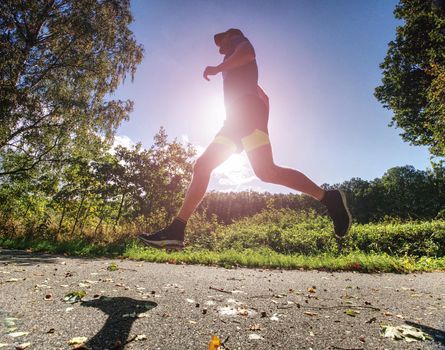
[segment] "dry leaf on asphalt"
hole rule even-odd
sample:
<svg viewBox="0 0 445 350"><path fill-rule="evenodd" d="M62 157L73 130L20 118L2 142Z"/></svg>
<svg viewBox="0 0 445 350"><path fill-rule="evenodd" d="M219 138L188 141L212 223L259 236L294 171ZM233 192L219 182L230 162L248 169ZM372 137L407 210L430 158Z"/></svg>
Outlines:
<svg viewBox="0 0 445 350"><path fill-rule="evenodd" d="M306 290L310 293L316 293L316 286L311 286L313 287L310 287Z"/></svg>
<svg viewBox="0 0 445 350"><path fill-rule="evenodd" d="M304 314L310 316L317 316L318 314L314 312L306 311L305 310Z"/></svg>
<svg viewBox="0 0 445 350"><path fill-rule="evenodd" d="M249 339L254 340L263 340L265 339L261 336L257 334L249 334Z"/></svg>
<svg viewBox="0 0 445 350"><path fill-rule="evenodd" d="M381 336L391 338L395 340L404 340L408 342L431 340L433 339L429 335L417 328L407 325L395 326L397 327L381 324Z"/></svg>
<svg viewBox="0 0 445 350"><path fill-rule="evenodd" d="M218 349L221 345L220 339L215 335L213 335L211 340L208 345L208 349L211 350L218 350Z"/></svg>
<svg viewBox="0 0 445 350"><path fill-rule="evenodd" d="M359 311L351 309L348 309L344 311L345 314L349 316L354 317L360 313Z"/></svg>
<svg viewBox="0 0 445 350"><path fill-rule="evenodd" d="M83 290L79 290L81 291L74 291L65 295L63 299L63 301L67 302L68 303L75 303L80 301L88 294Z"/></svg>
<svg viewBox="0 0 445 350"><path fill-rule="evenodd" d="M139 334L141 335L137 335L135 338L135 340L141 341L142 340L146 340L147 338L148 337L144 334Z"/></svg>
<svg viewBox="0 0 445 350"><path fill-rule="evenodd" d="M12 337L17 338L15 337L25 336L29 334L29 332L15 332L7 334Z"/></svg>
<svg viewBox="0 0 445 350"><path fill-rule="evenodd" d="M85 343L87 341L87 337L75 337L71 339L68 342L69 345L79 345Z"/></svg>

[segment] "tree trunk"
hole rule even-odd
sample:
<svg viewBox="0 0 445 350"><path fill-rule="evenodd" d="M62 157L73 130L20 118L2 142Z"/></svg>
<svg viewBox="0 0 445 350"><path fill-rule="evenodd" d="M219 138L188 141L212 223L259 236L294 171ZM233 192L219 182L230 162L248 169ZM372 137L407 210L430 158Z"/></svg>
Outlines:
<svg viewBox="0 0 445 350"><path fill-rule="evenodd" d="M57 234L58 236L60 233L60 232L62 225L63 221L66 211L66 204L64 204L62 212L62 215L59 222Z"/></svg>
<svg viewBox="0 0 445 350"><path fill-rule="evenodd" d="M117 226L118 222L119 222L122 211L123 203L124 203L124 199L126 194L124 193L123 192L119 208L117 217L115 223L113 227L113 231L114 231L116 226Z"/></svg>
<svg viewBox="0 0 445 350"><path fill-rule="evenodd" d="M75 228L78 222L80 214L81 209L82 209L85 198L85 194L83 197L82 195L82 199L77 212L75 222L72 229L71 234L72 235L74 234Z"/></svg>

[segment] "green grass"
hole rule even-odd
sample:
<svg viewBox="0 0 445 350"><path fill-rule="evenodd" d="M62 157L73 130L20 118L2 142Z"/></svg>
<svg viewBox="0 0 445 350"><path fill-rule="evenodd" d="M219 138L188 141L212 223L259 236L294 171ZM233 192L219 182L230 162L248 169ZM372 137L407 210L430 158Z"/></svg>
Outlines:
<svg viewBox="0 0 445 350"><path fill-rule="evenodd" d="M4 248L25 249L30 249L35 252L44 252L87 257L122 257L134 260L139 260L162 263L185 264L197 264L227 267L225 268L242 267L272 268L287 269L303 269L308 270L312 269L334 271L385 272L408 273L406 272L445 270L445 257L441 258L427 257L417 258L405 256L401 257L391 256L384 253L374 254L376 253L351 252L342 255L329 253L318 254L314 255L288 254L279 253L269 248L245 249L226 249L219 251L212 251L205 249L187 248L181 252L168 252L151 248L145 248L133 241L127 244L116 245L96 245L81 241L65 242L36 241L13 239L0 239L0 246Z"/></svg>
<svg viewBox="0 0 445 350"><path fill-rule="evenodd" d="M267 248L237 250L229 249L218 252L205 250L197 250L187 249L181 252L168 252L151 248L144 248L134 244L127 247L123 255L130 259L154 262L167 262L177 264L193 264L214 265L226 267L257 267L266 268L318 270L339 271L382 272L391 272L404 273L418 271L424 271L445 270L445 258L422 258L418 259L411 257L396 257L385 254L367 254L360 252L351 252L345 255L322 254L316 255L282 254Z"/></svg>
<svg viewBox="0 0 445 350"><path fill-rule="evenodd" d="M364 272L403 272L445 270L445 220L417 221L413 220L405 221L394 219L363 225L353 224L348 235L339 242L334 236L332 221L326 217L317 215L313 212L298 212L288 209L267 209L251 217L241 219L229 225L220 225L214 216L210 219L202 215L194 215L187 225L185 241L187 250L177 253L168 253L162 250L146 249L137 244L134 240L136 232L128 232L124 235L116 235L108 239L93 236L100 243L92 243L92 239L69 239L69 235L64 235L64 241L37 239L3 238L0 233L0 246L5 248L28 249L35 251L93 257L103 256L110 257L125 257L130 259L160 262L213 265L228 267L243 266L288 269L317 269L337 271L352 270ZM51 232L47 232L46 237L52 237ZM154 227L147 230L154 231Z"/></svg>

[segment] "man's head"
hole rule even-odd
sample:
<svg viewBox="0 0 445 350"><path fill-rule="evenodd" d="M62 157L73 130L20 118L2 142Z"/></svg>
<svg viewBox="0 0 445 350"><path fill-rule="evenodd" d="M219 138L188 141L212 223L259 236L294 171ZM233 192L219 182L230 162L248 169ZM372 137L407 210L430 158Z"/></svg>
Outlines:
<svg viewBox="0 0 445 350"><path fill-rule="evenodd" d="M214 37L215 44L219 47L219 51L222 55L226 54L230 51L231 47L231 37L239 35L244 36L242 32L238 29L232 28L228 30L227 31L216 34Z"/></svg>

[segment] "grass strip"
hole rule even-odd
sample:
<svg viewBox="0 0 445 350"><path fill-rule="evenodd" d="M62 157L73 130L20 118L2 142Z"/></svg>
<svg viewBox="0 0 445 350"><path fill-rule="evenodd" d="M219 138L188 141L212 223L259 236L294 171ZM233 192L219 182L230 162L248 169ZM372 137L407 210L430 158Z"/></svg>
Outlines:
<svg viewBox="0 0 445 350"><path fill-rule="evenodd" d="M162 263L183 264L198 264L216 266L221 266L227 268L240 267L263 268L292 269L339 271L354 271L371 273L376 272L385 272L406 273L420 271L445 271L445 257L422 257L418 258L407 256L400 257L383 254L365 253L357 251L342 255L336 255L328 253L313 255L289 254L278 253L268 248L245 249L241 250L229 249L218 251L203 250L190 247L181 252L169 252L152 248L146 248L133 241L128 243L114 244L95 244L84 241L72 241L56 242L41 240L37 241L31 240L4 238L0 237L0 247L11 249L26 249L35 252L43 252L57 254L66 254L74 256L93 257L123 257L128 259Z"/></svg>

